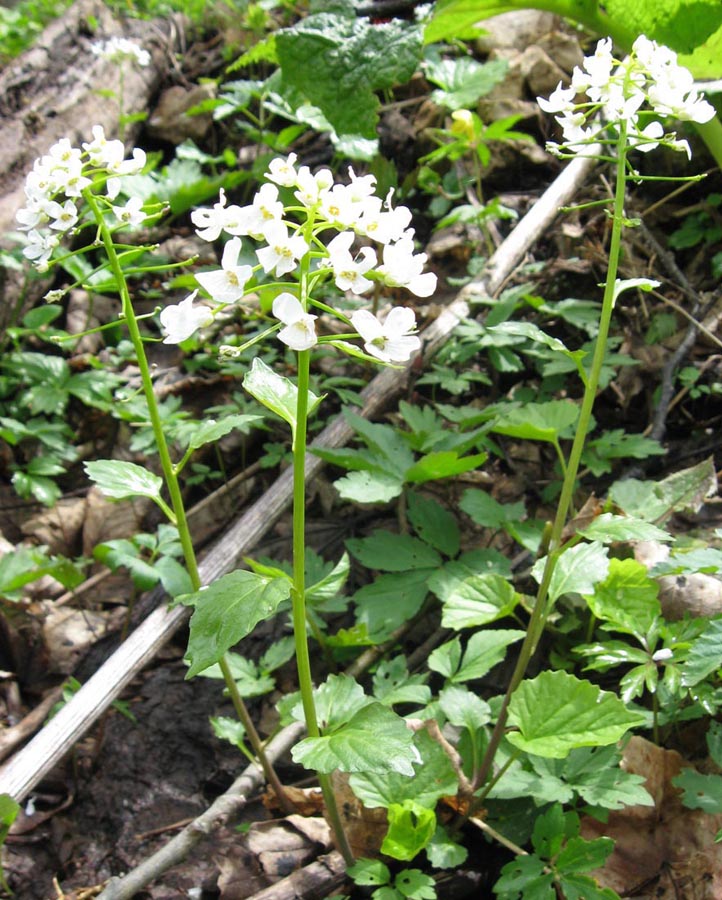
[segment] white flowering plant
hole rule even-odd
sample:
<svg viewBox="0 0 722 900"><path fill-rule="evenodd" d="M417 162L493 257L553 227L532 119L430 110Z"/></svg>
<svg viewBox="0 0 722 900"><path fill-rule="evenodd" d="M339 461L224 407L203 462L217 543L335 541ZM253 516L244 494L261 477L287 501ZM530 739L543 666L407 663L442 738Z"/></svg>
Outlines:
<svg viewBox="0 0 722 900"><path fill-rule="evenodd" d="M424 270L426 255L415 250L410 210L375 195L375 178L349 171L347 183L337 182L327 168L313 173L305 166L296 166L296 156L271 160L265 183L246 207L230 203L222 189L217 203L190 213L199 238L209 242L224 241L219 267L195 273L197 287L180 302L167 304L159 312L158 322L165 344L180 344L211 324L219 312L265 295L269 302L256 315L272 319L268 327L243 345L220 348L226 355L236 355L271 334L297 356L297 384L278 374L256 356L244 381L247 392L290 425L293 439L294 502L293 573L238 570L202 589L179 484L179 476L193 449L249 422L249 416L236 416L233 422L205 422L182 459L173 462L153 386L151 371L128 283L128 273L147 271L137 260L141 248L117 242L117 231L139 228L159 213L124 191L123 176L139 173L147 161L142 150L135 148L128 159L121 141L107 139L100 125L92 128L93 140L78 147L63 138L36 162L25 183L26 204L16 213L20 229L27 234L23 255L42 273L68 256L102 248L122 304L122 316L134 348L164 479L134 464L111 460L89 462L85 470L104 492L115 499L141 494L155 501L179 534L188 576L183 603L194 606L188 651L189 677L219 665L248 739L281 803L290 808L236 686L226 654L262 618L268 618L290 596L300 688L308 737L298 748L297 758L310 768L316 768L339 846L350 863L352 857L337 810L315 706L306 633L305 536L305 470L307 419L321 401L309 389L311 353L321 345L379 364L406 364L421 347L413 308L393 307L382 317L367 308L373 287L404 288L420 298L434 294L437 276ZM386 734L366 761L367 768L413 774L412 762L419 761L412 734L399 717L378 703L371 719ZM324 284L347 298L348 313L317 298ZM85 232L92 225L97 239L77 249L65 249L63 240ZM352 756L342 754L332 767L352 765ZM62 291L53 290L50 299L62 299ZM254 248L256 263L248 254L248 243ZM161 495L164 483L171 502Z"/></svg>
<svg viewBox="0 0 722 900"><path fill-rule="evenodd" d="M97 91L110 98L115 99L118 105L118 127L120 140L124 139L127 125L133 122L143 121L145 117L144 113L129 115L125 113L125 88L126 66L130 65L139 69L148 67L152 61L150 53L134 40L119 36L114 36L108 39L93 42L90 49L95 56L113 63L116 67L118 72L118 90L104 89Z"/></svg>

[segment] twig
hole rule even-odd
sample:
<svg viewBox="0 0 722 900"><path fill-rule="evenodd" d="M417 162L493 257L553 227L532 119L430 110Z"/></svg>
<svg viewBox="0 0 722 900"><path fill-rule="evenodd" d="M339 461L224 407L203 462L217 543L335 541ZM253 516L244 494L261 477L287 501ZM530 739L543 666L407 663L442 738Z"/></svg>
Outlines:
<svg viewBox="0 0 722 900"><path fill-rule="evenodd" d="M128 900L172 866L182 861L196 844L227 821L247 804L248 798L259 790L263 782L263 773L258 765L251 763L224 794L218 797L208 809L193 821L159 850L126 875L112 878L99 896L99 900ZM270 761L274 762L285 754L296 743L304 729L303 723L293 723L277 734L266 747L266 753Z"/></svg>
<svg viewBox="0 0 722 900"><path fill-rule="evenodd" d="M346 868L342 855L336 851L319 857L313 862L272 885L251 896L248 900L306 900L306 898L318 898L327 896L344 881Z"/></svg>

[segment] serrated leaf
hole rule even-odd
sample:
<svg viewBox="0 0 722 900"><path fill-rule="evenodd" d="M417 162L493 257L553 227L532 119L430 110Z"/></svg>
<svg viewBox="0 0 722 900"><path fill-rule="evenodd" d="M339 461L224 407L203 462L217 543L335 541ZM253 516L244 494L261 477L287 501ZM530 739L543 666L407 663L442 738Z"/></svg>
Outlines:
<svg viewBox="0 0 722 900"><path fill-rule="evenodd" d="M712 774L702 774L691 768L684 768L672 781L673 785L683 791L682 800L683 805L689 809L700 809L711 815L717 815L722 813L722 775Z"/></svg>
<svg viewBox="0 0 722 900"><path fill-rule="evenodd" d="M455 59L445 58L427 61L424 71L428 80L437 85L442 89L433 91L432 96L434 102L451 110L473 108L480 98L487 95L495 85L502 81L508 69L508 62L504 59L496 59L482 64L468 56Z"/></svg>
<svg viewBox="0 0 722 900"><path fill-rule="evenodd" d="M664 521L674 512L686 512L693 514L697 512L707 497L715 495L717 488L717 477L713 459L710 457L695 466L678 471L658 482L648 482L631 479L615 482L610 489L610 499L628 514L636 516L647 521L656 522Z"/></svg>
<svg viewBox="0 0 722 900"><path fill-rule="evenodd" d="M646 720L643 716L631 711L613 694L602 690L588 682L562 671L546 671L534 679L524 681L514 693L509 706L509 722L520 730L508 734L507 739L517 748L543 757L564 758L575 747L604 745L616 742L632 727L643 724Z"/></svg>
<svg viewBox="0 0 722 900"><path fill-rule="evenodd" d="M238 430L247 435L250 426L262 421L263 416L248 414L238 414L224 417L220 420L208 419L201 421L191 437L188 445L190 449L197 449L207 443L214 443L227 434L234 430Z"/></svg>
<svg viewBox="0 0 722 900"><path fill-rule="evenodd" d="M358 590L352 598L357 607L357 624L366 626L369 635L375 643L385 640L400 626L411 619L420 609L428 593L427 580L430 569L417 569L406 572L383 574L367 585Z"/></svg>
<svg viewBox="0 0 722 900"><path fill-rule="evenodd" d="M505 658L507 647L524 638L525 632L518 630L489 629L479 631L473 634L468 642L459 667L452 677L452 682L462 682L480 678L487 674L491 669Z"/></svg>
<svg viewBox="0 0 722 900"><path fill-rule="evenodd" d="M420 495L411 491L408 496L408 518L420 538L425 542L447 556L452 557L458 554L460 546L460 532L456 519L448 510L435 500Z"/></svg>
<svg viewBox="0 0 722 900"><path fill-rule="evenodd" d="M401 572L414 569L427 569L439 567L442 561L437 551L419 539L403 534L397 534L383 530L375 530L369 537L358 539L349 539L346 543L348 550L367 568L390 572Z"/></svg>
<svg viewBox="0 0 722 900"><path fill-rule="evenodd" d="M597 583L605 578L609 569L608 549L597 542L578 544L566 549L559 555L550 580L548 596L552 604L558 597L568 593L592 594ZM546 561L546 557L537 561L532 570L533 576L540 582Z"/></svg>
<svg viewBox="0 0 722 900"><path fill-rule="evenodd" d="M342 499L361 504L376 503L387 503L401 495L403 488L404 480L392 474L372 471L356 471L346 475L334 482L334 486Z"/></svg>
<svg viewBox="0 0 722 900"><path fill-rule="evenodd" d="M450 869L458 868L465 862L468 856L468 852L466 848L451 838L444 827L439 825L432 840L426 848L426 853L433 868Z"/></svg>
<svg viewBox="0 0 722 900"><path fill-rule="evenodd" d="M347 873L353 880L355 884L369 886L382 885L387 884L390 880L390 872L387 866L379 860L375 860L363 858L357 860L354 864L347 869Z"/></svg>
<svg viewBox="0 0 722 900"><path fill-rule="evenodd" d="M688 688L698 684L722 666L722 619L717 618L709 621L700 636L694 640L689 650L682 674L682 684Z"/></svg>
<svg viewBox="0 0 722 900"><path fill-rule="evenodd" d="M421 758L421 762L416 765L414 777L410 779L404 775L394 772L379 774L361 772L350 776L350 784L354 793L367 808L387 807L394 803L403 803L407 798L421 805L433 809L439 799L443 796L456 794L458 787L458 777L447 754L440 745L425 730L417 732L414 738L414 744Z"/></svg>
<svg viewBox="0 0 722 900"><path fill-rule="evenodd" d="M433 810L407 799L400 804L394 803L387 808L388 830L381 847L382 853L395 859L409 861L424 849L431 840L436 830L436 816Z"/></svg>
<svg viewBox="0 0 722 900"><path fill-rule="evenodd" d="M662 529L641 519L630 516L620 516L609 513L604 513L596 517L588 526L578 529L577 533L592 541L598 541L604 543L631 541L651 541L668 542L673 540L672 536Z"/></svg>
<svg viewBox="0 0 722 900"><path fill-rule="evenodd" d="M645 566L633 559L615 559L609 560L609 569L606 578L596 584L593 594L584 597L595 616L625 631L641 636L646 635L653 623L662 614L658 598L659 590L659 583L650 577Z"/></svg>
<svg viewBox="0 0 722 900"><path fill-rule="evenodd" d="M146 496L156 501L160 500L163 483L162 478L143 467L134 463L117 460L98 460L86 462L84 466L85 471L89 478L94 481L105 495L114 499L125 499L137 496Z"/></svg>
<svg viewBox="0 0 722 900"><path fill-rule="evenodd" d="M531 403L504 411L492 425L491 430L514 438L555 443L562 438L570 436L578 419L579 411L577 404L570 400L555 400L542 403Z"/></svg>
<svg viewBox="0 0 722 900"><path fill-rule="evenodd" d="M486 624L510 614L518 603L519 597L510 582L498 575L490 573L469 574L469 568L460 563L450 563L433 574L429 580L429 587L443 603L442 625L456 630Z"/></svg>
<svg viewBox="0 0 722 900"><path fill-rule="evenodd" d="M513 504L501 504L491 496L488 492L474 488L465 491L460 502L460 508L478 524L484 527L499 529L504 527L508 523L523 519L525 515L525 508L523 500Z"/></svg>
<svg viewBox="0 0 722 900"><path fill-rule="evenodd" d="M220 660L227 650L253 631L257 623L273 616L281 603L289 598L291 584L287 577L270 579L252 572L239 570L223 576L206 588L192 594L180 596L178 602L196 607L190 621L190 633L187 655L190 664L186 678L192 677Z"/></svg>
<svg viewBox="0 0 722 900"><path fill-rule="evenodd" d="M415 72L420 59L422 43L420 27L396 20L371 24L368 19L330 13L319 13L308 16L292 28L276 31L275 46L284 80L321 110L338 135L360 135L367 138L376 138L377 112L380 104L375 92L407 81Z"/></svg>
<svg viewBox="0 0 722 900"><path fill-rule="evenodd" d="M494 885L494 892L504 897L517 898L521 895L526 900L556 900L557 894L554 888L554 876L549 872L545 871L547 867L545 862L535 855L530 854L525 856L518 856L502 868L500 877Z"/></svg>
<svg viewBox="0 0 722 900"><path fill-rule="evenodd" d="M412 764L417 758L417 753L413 745L413 734L402 719L382 704L373 701L355 713L346 723L330 734L301 740L292 750L293 760L307 767L326 774L336 769L346 772L398 772L403 775L411 776L415 774Z"/></svg>
<svg viewBox="0 0 722 900"><path fill-rule="evenodd" d="M437 896L435 882L433 878L418 869L407 869L401 871L396 877L394 884L397 891L410 900L434 900Z"/></svg>
<svg viewBox="0 0 722 900"><path fill-rule="evenodd" d="M410 483L424 483L431 480L436 480L453 476L479 468L489 458L487 453L483 453L460 457L457 451L449 450L434 451L423 456L405 472L405 480Z"/></svg>
<svg viewBox="0 0 722 900"><path fill-rule="evenodd" d="M452 725L465 728L473 733L491 721L491 710L488 704L469 690L456 685L450 685L443 689L439 696L439 705L446 718Z"/></svg>
<svg viewBox="0 0 722 900"><path fill-rule="evenodd" d="M250 369L243 379L243 386L256 400L276 414L290 425L294 444L297 425L297 414L298 390L295 384L283 376L277 374L259 357L254 357ZM320 403L322 398L317 396L308 390L308 415L310 416Z"/></svg>

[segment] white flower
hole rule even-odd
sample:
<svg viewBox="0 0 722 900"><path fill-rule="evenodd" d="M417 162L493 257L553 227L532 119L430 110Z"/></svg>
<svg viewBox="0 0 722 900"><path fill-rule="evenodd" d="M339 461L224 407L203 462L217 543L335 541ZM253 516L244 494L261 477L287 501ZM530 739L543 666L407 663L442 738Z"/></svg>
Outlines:
<svg viewBox="0 0 722 900"><path fill-rule="evenodd" d="M288 187L296 185L297 173L294 165L298 155L291 153L285 161L283 158L276 158L271 161L266 176L267 179L274 182L278 185Z"/></svg>
<svg viewBox="0 0 722 900"><path fill-rule="evenodd" d="M308 208L316 205L322 197L324 193L332 187L333 183L333 176L329 169L323 169L313 175L307 166L303 166L297 171L296 182L298 189L294 194L301 204Z"/></svg>
<svg viewBox="0 0 722 900"><path fill-rule="evenodd" d="M317 339L314 323L317 317L305 312L299 300L288 292L280 293L274 300L272 307L273 315L286 325L278 334L279 339L293 350L300 351L307 350L316 345Z"/></svg>
<svg viewBox="0 0 722 900"><path fill-rule="evenodd" d="M23 250L23 254L27 259L31 260L39 271L43 271L47 270L47 264L54 250L58 245L60 241L60 235L47 232L40 232L33 229L28 232L28 243Z"/></svg>
<svg viewBox="0 0 722 900"><path fill-rule="evenodd" d="M437 279L434 273L423 273L423 268L428 256L424 253L414 254L413 249L413 242L411 237L405 237L395 243L385 245L383 252L383 263L377 270L383 277L385 283L393 287L405 287L417 296L422 297L430 296L435 292Z"/></svg>
<svg viewBox="0 0 722 900"><path fill-rule="evenodd" d="M265 228L264 237L268 243L267 247L259 248L256 252L259 261L264 270L268 275L274 273L278 277L291 271L295 268L297 262L309 249L307 244L303 237L299 235L289 236L287 227L283 222L273 221Z"/></svg>
<svg viewBox="0 0 722 900"><path fill-rule="evenodd" d="M44 224L48 221L48 215L46 211L47 203L38 198L28 197L28 201L27 206L20 209L16 213L16 217L19 229L28 231Z"/></svg>
<svg viewBox="0 0 722 900"><path fill-rule="evenodd" d="M99 41L91 44L91 50L94 54L118 64L122 64L126 60L130 60L140 67L147 67L151 61L151 57L148 51L142 48L136 43L128 39L116 36L104 41Z"/></svg>
<svg viewBox="0 0 722 900"><path fill-rule="evenodd" d="M236 236L242 233L241 218L241 208L236 205L226 206L226 197L224 189L220 189L219 195L221 199L211 209L203 208L195 210L191 213L191 220L196 227L196 234L203 240L211 242L217 240L222 231Z"/></svg>
<svg viewBox="0 0 722 900"><path fill-rule="evenodd" d="M373 286L373 282L363 275L376 265L376 255L372 248L366 247L361 248L356 259L351 255L350 248L355 237L352 232L346 231L338 234L328 245L329 261L333 269L336 286L342 291L350 291L356 294L362 294Z"/></svg>
<svg viewBox="0 0 722 900"><path fill-rule="evenodd" d="M213 320L212 312L205 306L194 307L193 302L198 292L196 290L179 304L165 307L160 314L160 322L166 334L163 343L170 344L178 344L192 336L198 328L209 326Z"/></svg>
<svg viewBox="0 0 722 900"><path fill-rule="evenodd" d="M415 312L409 308L395 307L389 313L383 323L368 310L355 311L350 318L352 323L363 340L365 350L371 355L385 362L406 362L414 352L420 348L421 340L412 333L416 330Z"/></svg>
<svg viewBox="0 0 722 900"><path fill-rule="evenodd" d="M235 237L228 241L224 249L220 270L198 273L195 278L216 302L225 304L234 303L243 297L245 290L245 285L251 277L253 270L250 265L238 265L238 260L241 248L241 238Z"/></svg>
<svg viewBox="0 0 722 900"><path fill-rule="evenodd" d="M142 199L138 197L130 197L124 206L112 206L112 210L120 222L131 227L137 227L145 221L146 216L142 209L143 203Z"/></svg>
<svg viewBox="0 0 722 900"><path fill-rule="evenodd" d="M251 205L240 208L238 215L240 233L249 235L257 239L261 239L267 226L272 222L281 221L283 217L284 209L282 202L278 200L278 190L275 185L266 183L262 185L254 197Z"/></svg>
<svg viewBox="0 0 722 900"><path fill-rule="evenodd" d="M537 97L537 102L541 109L545 112L553 114L558 113L568 113L573 112L575 105L574 100L577 92L573 87L567 88L563 88L560 81L557 87L550 95L548 99Z"/></svg>
<svg viewBox="0 0 722 900"><path fill-rule="evenodd" d="M67 231L73 227L78 221L78 210L72 200L68 199L63 205L55 201L50 201L46 206L45 210L51 221L49 227L54 230L61 231Z"/></svg>
<svg viewBox="0 0 722 900"><path fill-rule="evenodd" d="M388 194L383 205L385 212L381 209L381 204L375 205L372 201L377 198L369 198L357 227L360 233L380 243L387 244L401 239L407 234L407 230L412 218L411 211L406 206L391 207L392 189Z"/></svg>

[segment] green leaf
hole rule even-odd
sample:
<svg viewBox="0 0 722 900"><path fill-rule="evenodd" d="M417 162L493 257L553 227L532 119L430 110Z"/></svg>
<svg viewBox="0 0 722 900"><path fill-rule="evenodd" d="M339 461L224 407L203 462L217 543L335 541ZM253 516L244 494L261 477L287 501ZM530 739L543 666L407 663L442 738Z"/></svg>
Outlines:
<svg viewBox="0 0 722 900"><path fill-rule="evenodd" d="M237 747L241 747L244 745L245 729L242 723L237 719L224 716L210 716L209 719L214 735L220 739L225 740Z"/></svg>
<svg viewBox="0 0 722 900"><path fill-rule="evenodd" d="M511 583L499 575L490 573L474 574L463 562L454 562L446 564L429 578L429 587L443 603L442 625L456 630L486 624L511 613L519 601L519 597Z"/></svg>
<svg viewBox="0 0 722 900"><path fill-rule="evenodd" d="M188 445L189 449L197 449L207 443L213 443L232 431L238 430L247 435L250 426L263 420L263 416L247 414L238 414L224 417L219 421L208 419L201 421L192 435Z"/></svg>
<svg viewBox="0 0 722 900"><path fill-rule="evenodd" d="M504 528L508 523L522 520L525 516L525 508L523 500L513 504L501 504L491 496L488 492L474 488L465 491L460 502L460 508L478 524L482 526L497 529Z"/></svg>
<svg viewBox="0 0 722 900"><path fill-rule="evenodd" d="M489 458L487 453L483 453L460 457L457 451L449 450L431 452L422 457L405 472L405 481L412 483L422 483L432 480L446 478L479 468Z"/></svg>
<svg viewBox="0 0 722 900"><path fill-rule="evenodd" d="M436 896L435 883L433 878L417 869L404 869L397 876L394 883L395 888L400 892L403 897L409 898L409 900L435 900Z"/></svg>
<svg viewBox="0 0 722 900"><path fill-rule="evenodd" d="M284 84L290 85L321 110L338 135L352 134L368 138L376 138L377 112L380 104L375 92L408 81L416 71L421 55L422 41L420 27L396 20L371 24L369 20L330 13L316 13L308 16L292 28L276 31L275 44Z"/></svg>
<svg viewBox="0 0 722 900"><path fill-rule="evenodd" d="M292 751L294 761L322 773L329 773L336 769L346 772L397 772L410 777L415 774L412 764L417 757L413 742L413 734L402 719L381 703L372 702L361 709L350 718L347 723L328 735L307 738L296 744Z"/></svg>
<svg viewBox="0 0 722 900"><path fill-rule="evenodd" d="M556 400L543 403L529 403L519 407L505 410L492 425L491 430L514 438L557 443L560 438L569 437L578 419L579 411L577 404L570 400Z"/></svg>
<svg viewBox="0 0 722 900"><path fill-rule="evenodd" d="M477 631L472 635L467 644L462 660L458 669L452 677L452 682L461 682L481 678L488 673L491 669L505 658L508 646L524 638L525 632L518 630L490 630Z"/></svg>
<svg viewBox="0 0 722 900"><path fill-rule="evenodd" d="M563 758L575 747L604 745L616 742L631 728L643 724L646 720L643 716L631 711L614 695L562 671L546 671L534 679L524 681L513 695L509 707L509 723L520 730L507 735L509 742L524 751L546 757Z"/></svg>
<svg viewBox="0 0 722 900"><path fill-rule="evenodd" d="M491 721L491 710L488 704L469 690L455 685L450 685L442 690L439 696L439 704L443 713L451 724L457 727L462 727L473 733Z"/></svg>
<svg viewBox="0 0 722 900"><path fill-rule="evenodd" d="M412 800L405 800L402 804L393 803L388 808L388 830L381 847L381 852L386 855L398 860L409 861L424 849L431 840L436 830L436 816L434 811L423 806Z"/></svg>
<svg viewBox="0 0 722 900"><path fill-rule="evenodd" d="M427 664L430 670L438 672L450 680L457 670L461 661L462 651L461 642L458 637L450 641L445 643L434 649L428 657Z"/></svg>
<svg viewBox="0 0 722 900"><path fill-rule="evenodd" d="M136 496L146 496L157 502L160 498L163 485L162 478L143 467L134 463L116 460L99 460L86 462L84 466L86 473L91 480L95 482L105 495L114 499L124 499Z"/></svg>
<svg viewBox="0 0 722 900"><path fill-rule="evenodd" d="M428 498L411 491L408 495L408 518L420 538L425 542L447 556L453 557L458 554L460 546L460 531L455 517L444 507L434 499Z"/></svg>
<svg viewBox="0 0 722 900"><path fill-rule="evenodd" d="M558 597L569 593L592 594L597 583L606 577L609 568L608 549L597 542L577 544L564 550L558 558L551 577L549 587L549 601L553 603ZM533 566L532 575L540 582L547 558L542 558Z"/></svg>
<svg viewBox="0 0 722 900"><path fill-rule="evenodd" d="M388 807L393 804L401 804L407 800L414 800L417 804L433 809L441 797L455 795L458 789L458 777L448 756L438 742L433 739L426 730L415 733L414 744L421 758L421 762L417 765L413 779L396 772L380 773L363 772L350 775L350 784L354 793L367 808Z"/></svg>
<svg viewBox="0 0 722 900"><path fill-rule="evenodd" d="M386 705L391 706L398 703L414 703L424 707L430 701L431 697L430 688L425 683L428 677L426 673L409 674L404 655L399 655L390 660L382 660L373 676L373 692L375 697Z"/></svg>
<svg viewBox="0 0 722 900"><path fill-rule="evenodd" d="M711 815L719 815L722 811L722 775L712 774L702 774L691 768L684 768L672 781L673 785L683 791L682 804L689 809L700 809Z"/></svg>
<svg viewBox="0 0 722 900"><path fill-rule="evenodd" d="M244 377L243 386L256 400L276 414L290 425L294 444L297 424L296 420L298 397L298 389L290 380L276 373L259 357L255 357L252 362L250 371ZM318 397L309 390L308 395L308 416L312 414L320 403L322 398Z"/></svg>
<svg viewBox="0 0 722 900"><path fill-rule="evenodd" d="M654 288L660 286L661 282L645 278L632 278L628 279L616 279L613 292L613 303L615 303L619 296L624 292L629 290L640 289L649 292Z"/></svg>
<svg viewBox="0 0 722 900"><path fill-rule="evenodd" d="M234 652L227 652L225 656L229 670L241 696L246 697L261 696L273 690L275 686L275 680L269 675L260 671L256 663ZM222 680L224 676L219 665L212 665L199 674L205 677Z"/></svg>
<svg viewBox="0 0 722 900"><path fill-rule="evenodd" d="M427 79L441 88L432 92L432 101L451 110L473 108L480 98L491 92L495 85L503 81L508 69L508 62L504 59L497 59L484 63L480 63L470 57L462 57L457 59L441 58L427 61L424 70Z"/></svg>
<svg viewBox="0 0 722 900"><path fill-rule="evenodd" d="M348 721L360 710L374 701L364 693L363 689L351 676L330 674L326 681L314 691L314 699L319 727L322 731L333 730L342 726ZM300 702L294 710L294 714L299 721L303 721L304 715L303 706Z"/></svg>
<svg viewBox="0 0 722 900"><path fill-rule="evenodd" d="M628 514L636 516L646 521L657 522L665 520L674 512L696 513L704 502L706 497L714 495L717 490L717 478L713 459L711 457L692 467L676 472L659 482L647 482L631 479L615 482L610 489L610 499Z"/></svg>
<svg viewBox="0 0 722 900"><path fill-rule="evenodd" d="M647 541L669 542L673 540L672 536L662 529L641 519L630 516L621 516L608 513L604 513L596 517L588 526L578 529L577 533L591 541L597 541L607 543L642 540Z"/></svg>
<svg viewBox="0 0 722 900"><path fill-rule="evenodd" d="M716 618L707 623L701 635L694 640L689 650L682 674L682 684L688 688L698 684L722 666L722 619Z"/></svg>
<svg viewBox="0 0 722 900"><path fill-rule="evenodd" d="M270 579L252 572L239 570L223 576L208 586L192 594L180 596L178 602L196 607L190 621L190 633L187 655L190 664L186 678L192 677L220 660L225 652L253 631L257 623L273 616L281 603L289 598L291 583L287 577Z"/></svg>
<svg viewBox="0 0 722 900"><path fill-rule="evenodd" d="M576 836L570 838L555 859L555 868L560 872L565 874L587 872L593 869L600 868L614 849L614 840L607 837L602 837L589 841Z"/></svg>
<svg viewBox="0 0 722 900"><path fill-rule="evenodd" d="M508 321L494 326L490 326L486 328L487 333L494 335L510 336L527 338L571 359L578 363L586 354L584 350L570 351L562 341L547 334L533 323ZM595 319L598 319L598 308L595 306Z"/></svg>
<svg viewBox="0 0 722 900"><path fill-rule="evenodd" d="M556 900L557 894L554 888L554 877L550 872L546 872L547 864L537 856L531 854L526 856L518 856L502 868L500 877L494 886L494 892L499 896L500 900L516 900L521 896L526 900Z"/></svg>
<svg viewBox="0 0 722 900"><path fill-rule="evenodd" d="M561 873L558 880L562 892L566 900L619 900L619 896L613 889L600 887L594 878L586 875L574 873Z"/></svg>
<svg viewBox="0 0 722 900"><path fill-rule="evenodd" d="M357 607L357 624L366 626L370 637L376 642L384 641L400 626L411 619L420 609L428 593L427 580L430 569L416 569L408 572L384 574L378 577L372 582L358 590L352 598Z"/></svg>
<svg viewBox="0 0 722 900"><path fill-rule="evenodd" d="M375 860L363 858L357 860L354 864L347 869L347 873L357 885L371 886L388 884L390 880L390 872L387 866L379 860Z"/></svg>
<svg viewBox="0 0 722 900"><path fill-rule="evenodd" d="M593 594L584 597L596 617L603 620L620 629L639 636L646 635L653 623L661 614L661 607L658 599L659 583L649 575L645 566L633 559L611 559L609 563L609 570L606 578L595 586Z"/></svg>
<svg viewBox="0 0 722 900"><path fill-rule="evenodd" d="M371 422L349 409L344 409L344 417L368 446L372 450L379 456L379 461L388 472L402 477L408 468L413 465L414 459L413 453L401 434L391 426Z"/></svg>
<svg viewBox="0 0 722 900"><path fill-rule="evenodd" d="M342 499L361 504L378 503L387 503L401 495L404 483L402 479L393 474L373 471L356 471L346 475L334 482L334 486Z"/></svg>
<svg viewBox="0 0 722 900"><path fill-rule="evenodd" d="M431 841L426 847L426 851L429 861L434 868L453 869L460 867L467 860L468 852L466 848L452 839L443 826L439 825Z"/></svg>
<svg viewBox="0 0 722 900"><path fill-rule="evenodd" d="M375 530L369 537L358 539L349 539L346 543L348 550L367 568L391 572L400 572L415 569L429 569L441 566L442 560L436 550L419 539L403 534L397 534L383 530Z"/></svg>

